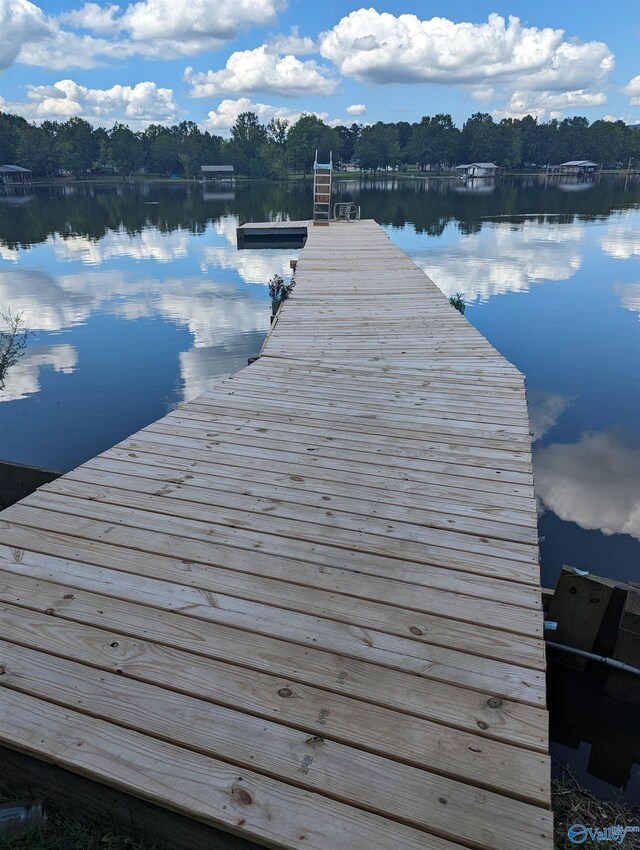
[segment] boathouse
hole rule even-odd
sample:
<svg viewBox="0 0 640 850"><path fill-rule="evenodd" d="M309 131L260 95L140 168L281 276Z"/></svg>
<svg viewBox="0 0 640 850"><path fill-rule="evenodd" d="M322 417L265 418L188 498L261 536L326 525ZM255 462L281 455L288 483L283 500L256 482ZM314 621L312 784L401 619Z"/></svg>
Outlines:
<svg viewBox="0 0 640 850"><path fill-rule="evenodd" d="M0 165L0 183L6 184L25 183L31 182L32 170L16 165Z"/></svg>
<svg viewBox="0 0 640 850"><path fill-rule="evenodd" d="M591 161L568 161L560 165L560 174L570 174L579 175L592 174L598 171L599 167L598 164Z"/></svg>
<svg viewBox="0 0 640 850"><path fill-rule="evenodd" d="M478 163L462 164L455 167L460 177L466 178L485 177L493 177L497 176L501 168L494 163L488 162Z"/></svg>
<svg viewBox="0 0 640 850"><path fill-rule="evenodd" d="M235 181L235 174L233 165L201 165L201 174L203 180L230 181Z"/></svg>

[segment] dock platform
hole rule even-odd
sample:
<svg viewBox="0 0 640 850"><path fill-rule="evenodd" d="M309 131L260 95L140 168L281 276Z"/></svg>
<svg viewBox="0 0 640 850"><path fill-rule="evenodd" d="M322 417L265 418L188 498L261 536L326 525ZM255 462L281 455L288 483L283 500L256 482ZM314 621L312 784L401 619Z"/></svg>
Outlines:
<svg viewBox="0 0 640 850"><path fill-rule="evenodd" d="M284 221L246 223L236 228L237 244L239 249L250 248L277 247L291 248L303 247L309 228L314 222L307 220L296 221L286 220Z"/></svg>
<svg viewBox="0 0 640 850"><path fill-rule="evenodd" d="M552 850L543 628L530 433L523 376L483 338L374 221L311 226L297 265L295 290L280 310L257 362L0 514L0 745L263 847L323 850Z"/></svg>

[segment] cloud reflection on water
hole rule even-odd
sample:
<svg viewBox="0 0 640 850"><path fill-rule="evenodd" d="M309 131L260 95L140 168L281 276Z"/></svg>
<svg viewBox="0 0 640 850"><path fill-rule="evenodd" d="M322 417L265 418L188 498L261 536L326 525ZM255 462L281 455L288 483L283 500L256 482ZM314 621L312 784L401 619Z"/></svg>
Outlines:
<svg viewBox="0 0 640 850"><path fill-rule="evenodd" d="M17 363L8 370L5 377L5 388L0 394L0 401L11 401L20 400L40 391L40 370L50 365L55 371L67 374L72 373L77 366L79 360L74 346L67 344L58 345L31 345Z"/></svg>
<svg viewBox="0 0 640 850"><path fill-rule="evenodd" d="M640 283L618 283L614 285L614 290L619 297L623 307L633 312L637 312L640 319Z"/></svg>
<svg viewBox="0 0 640 850"><path fill-rule="evenodd" d="M527 397L530 423L533 443L539 441L554 427L561 416L573 402L575 398L540 390L527 388Z"/></svg>
<svg viewBox="0 0 640 850"><path fill-rule="evenodd" d="M615 220L608 222L606 232L600 241L601 248L604 253L616 259L627 260L635 256L640 256L640 232L638 228L639 214L626 215L624 220Z"/></svg>
<svg viewBox="0 0 640 850"><path fill-rule="evenodd" d="M463 291L467 301L486 301L493 296L510 292L527 292L532 283L568 280L582 267L584 228L578 224L560 224L552 222L525 221L521 224L488 222L479 232L467 235L464 240L456 240L454 250L412 252L413 258L447 296Z"/></svg>
<svg viewBox="0 0 640 850"><path fill-rule="evenodd" d="M584 529L596 529L606 535L627 534L640 539L640 449L637 441L626 436L622 431L613 428L600 432L586 432L577 443L569 444L551 444L535 450L534 459L536 493L544 508L551 510L562 520L574 522Z"/></svg>
<svg viewBox="0 0 640 850"><path fill-rule="evenodd" d="M122 257L137 260L152 260L161 264L187 257L191 235L188 231L179 228L168 232L162 232L152 227L147 227L139 233L131 234L124 229L116 231L110 230L98 241L79 235L74 235L63 238L56 236L49 236L46 244L53 245L56 257L60 260L77 260L86 265L99 266L111 259Z"/></svg>

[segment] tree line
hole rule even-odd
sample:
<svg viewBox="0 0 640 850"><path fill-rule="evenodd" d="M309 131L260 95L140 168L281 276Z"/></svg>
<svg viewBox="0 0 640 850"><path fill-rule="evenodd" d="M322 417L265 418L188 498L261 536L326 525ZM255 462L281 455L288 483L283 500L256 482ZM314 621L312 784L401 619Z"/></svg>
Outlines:
<svg viewBox="0 0 640 850"><path fill-rule="evenodd" d="M192 120L169 126L152 124L139 133L118 122L109 131L74 116L65 122L45 121L36 126L22 117L0 112L0 164L16 164L31 169L36 177L45 178L67 173L80 177L97 174L131 175L137 172L193 178L200 175L200 165L231 164L239 175L281 179L292 173L310 173L317 149L323 161L332 151L334 163L352 164L369 171L393 169L447 170L460 163L489 161L508 169L534 168L570 160L590 160L610 168L640 164L640 129L618 121L588 121L584 116L541 122L530 116L496 122L488 113L474 113L459 129L448 114L425 116L419 121L330 127L314 115L304 114L294 123L278 118L263 124L255 113L245 111L235 120L229 140L202 130Z"/></svg>

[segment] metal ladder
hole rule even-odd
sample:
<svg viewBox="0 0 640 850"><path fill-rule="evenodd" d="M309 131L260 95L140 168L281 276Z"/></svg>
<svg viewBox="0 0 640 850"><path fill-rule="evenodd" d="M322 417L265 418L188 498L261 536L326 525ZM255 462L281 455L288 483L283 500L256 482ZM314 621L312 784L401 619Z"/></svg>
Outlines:
<svg viewBox="0 0 640 850"><path fill-rule="evenodd" d="M329 163L322 164L318 162L318 153L316 149L314 165L314 188L313 221L314 225L328 225L331 214L331 202L332 172L333 168L331 151Z"/></svg>

